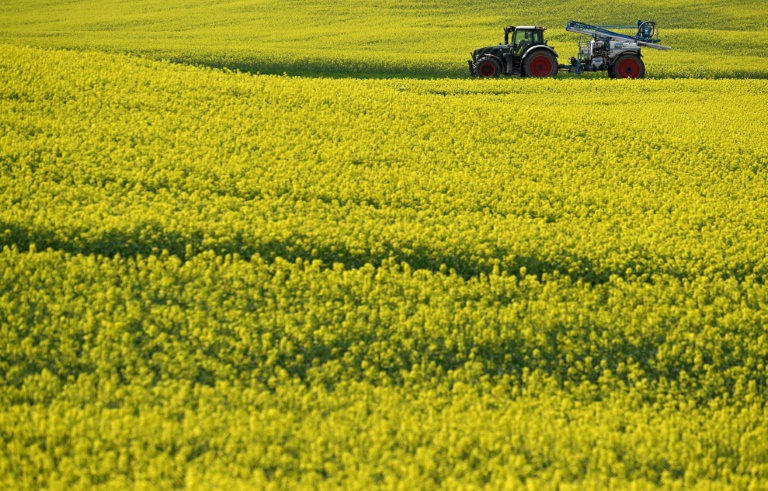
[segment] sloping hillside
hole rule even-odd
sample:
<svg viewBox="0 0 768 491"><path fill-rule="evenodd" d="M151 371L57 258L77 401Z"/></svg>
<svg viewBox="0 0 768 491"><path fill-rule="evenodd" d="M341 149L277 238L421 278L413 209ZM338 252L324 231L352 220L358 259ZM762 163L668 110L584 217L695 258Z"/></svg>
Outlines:
<svg viewBox="0 0 768 491"><path fill-rule="evenodd" d="M58 2L21 0L0 5L0 37L7 42L39 46L90 48L139 53L161 58L272 73L412 76L465 76L468 53L476 47L500 41L503 25L546 25L549 37L564 61L575 55L579 36L563 30L569 18L589 23L634 24L637 19L654 19L660 27L663 41L674 47L674 52L662 53L646 50L649 77L764 77L768 75L768 3L756 0L739 0L734 2L678 0L663 2L619 0L608 5L581 0L532 2L505 1L463 2L452 0L436 2L342 0L338 2L322 0L299 1L281 0L195 2L190 0L155 1L147 0L129 2L85 0Z"/></svg>
<svg viewBox="0 0 768 491"><path fill-rule="evenodd" d="M762 80L361 80L252 75L95 52L45 50L5 45L0 52L0 484L3 489L506 489L665 488L759 489L767 484L768 321L766 83Z"/></svg>

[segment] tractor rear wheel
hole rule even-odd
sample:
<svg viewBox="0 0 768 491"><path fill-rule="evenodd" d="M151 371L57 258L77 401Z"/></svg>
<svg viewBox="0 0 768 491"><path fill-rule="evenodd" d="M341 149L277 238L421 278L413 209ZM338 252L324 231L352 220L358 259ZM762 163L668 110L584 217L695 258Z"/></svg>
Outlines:
<svg viewBox="0 0 768 491"><path fill-rule="evenodd" d="M609 69L609 75L612 75L612 78L643 78L645 75L645 67L643 61L639 56L631 54L621 55L618 59L617 58Z"/></svg>
<svg viewBox="0 0 768 491"><path fill-rule="evenodd" d="M537 49L529 54L524 61L522 73L526 76L533 77L552 77L556 75L559 69L556 57L549 51L545 49Z"/></svg>
<svg viewBox="0 0 768 491"><path fill-rule="evenodd" d="M478 77L485 78L494 78L498 77L501 73L501 65L497 59L493 57L487 56L477 61L475 65L475 70Z"/></svg>

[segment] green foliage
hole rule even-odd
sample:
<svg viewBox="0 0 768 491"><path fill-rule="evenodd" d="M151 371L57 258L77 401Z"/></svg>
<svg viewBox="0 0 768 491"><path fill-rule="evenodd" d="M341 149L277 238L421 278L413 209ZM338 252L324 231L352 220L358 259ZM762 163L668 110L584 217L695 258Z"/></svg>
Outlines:
<svg viewBox="0 0 768 491"><path fill-rule="evenodd" d="M768 273L766 180L768 82L759 80L337 80L256 75L182 66L119 55L42 50L5 45L0 60L0 481L5 489L150 489L180 487L195 489L553 489L656 488L759 489L768 483L767 369Z"/></svg>

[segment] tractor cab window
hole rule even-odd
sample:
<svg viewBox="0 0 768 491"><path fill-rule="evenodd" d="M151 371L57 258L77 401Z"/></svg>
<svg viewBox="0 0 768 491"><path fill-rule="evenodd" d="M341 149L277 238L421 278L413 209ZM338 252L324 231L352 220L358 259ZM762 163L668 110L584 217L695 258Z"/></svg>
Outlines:
<svg viewBox="0 0 768 491"><path fill-rule="evenodd" d="M524 43L529 44L531 37L531 31L525 30L516 30L514 37L514 45L517 47L521 46Z"/></svg>
<svg viewBox="0 0 768 491"><path fill-rule="evenodd" d="M527 48L534 45L543 44L542 35L542 30L523 29L515 30L514 39L514 45L515 51L518 55L522 55Z"/></svg>

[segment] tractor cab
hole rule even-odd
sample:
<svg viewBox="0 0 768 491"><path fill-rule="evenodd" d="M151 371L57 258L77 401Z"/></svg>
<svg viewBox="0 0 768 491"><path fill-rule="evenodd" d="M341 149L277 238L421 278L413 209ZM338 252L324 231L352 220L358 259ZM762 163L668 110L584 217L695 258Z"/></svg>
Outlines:
<svg viewBox="0 0 768 491"><path fill-rule="evenodd" d="M512 52L517 56L521 57L529 47L539 45L545 44L543 33L544 27L524 26L520 26L516 27L510 26L505 28L505 36L504 45L512 45Z"/></svg>
<svg viewBox="0 0 768 491"><path fill-rule="evenodd" d="M468 61L470 75L485 78L502 75L517 75L537 77L544 77L553 76L558 72L557 53L547 45L544 36L545 27L533 26L509 26L504 28L504 44L475 49L472 53L472 59Z"/></svg>

